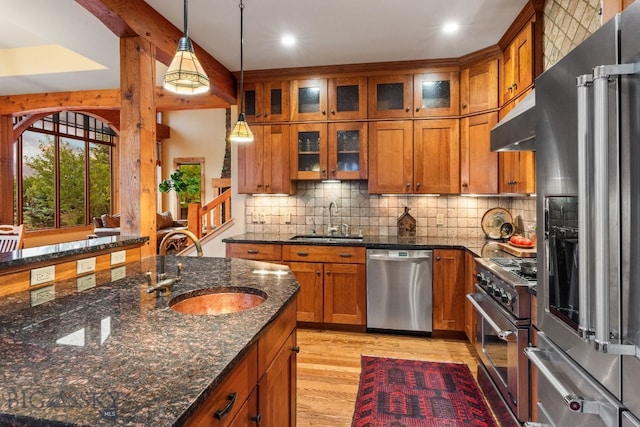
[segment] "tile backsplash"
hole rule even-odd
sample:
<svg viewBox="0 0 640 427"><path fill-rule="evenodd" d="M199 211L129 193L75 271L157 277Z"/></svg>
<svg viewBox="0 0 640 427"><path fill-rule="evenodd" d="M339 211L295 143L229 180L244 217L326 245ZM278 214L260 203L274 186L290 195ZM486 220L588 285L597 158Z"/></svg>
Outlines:
<svg viewBox="0 0 640 427"><path fill-rule="evenodd" d="M310 234L315 227L318 234L325 234L329 223L329 202L336 201L338 212L333 214L333 225L347 224L353 236L361 230L363 235L397 236L397 219L404 211L405 206L410 208L409 212L417 221L416 236L421 237L484 237L481 222L484 213L491 208L500 207L507 209L513 216L516 232L523 233L527 226L536 224L535 197L474 197L442 195L438 196L390 196L368 195L366 182L343 182L339 183L299 182L297 186L297 194L292 196L247 196L245 203L246 232L289 234Z"/></svg>

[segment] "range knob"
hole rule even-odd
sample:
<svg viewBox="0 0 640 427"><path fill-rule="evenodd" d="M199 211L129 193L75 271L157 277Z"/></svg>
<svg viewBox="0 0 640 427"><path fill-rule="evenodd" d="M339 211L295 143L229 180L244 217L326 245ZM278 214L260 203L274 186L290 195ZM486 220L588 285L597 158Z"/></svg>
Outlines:
<svg viewBox="0 0 640 427"><path fill-rule="evenodd" d="M507 293L502 293L501 298L500 296L501 302L509 304L511 303L511 296Z"/></svg>
<svg viewBox="0 0 640 427"><path fill-rule="evenodd" d="M501 297L501 295L503 292L499 287L495 287L494 286L493 291L494 296L499 297Z"/></svg>

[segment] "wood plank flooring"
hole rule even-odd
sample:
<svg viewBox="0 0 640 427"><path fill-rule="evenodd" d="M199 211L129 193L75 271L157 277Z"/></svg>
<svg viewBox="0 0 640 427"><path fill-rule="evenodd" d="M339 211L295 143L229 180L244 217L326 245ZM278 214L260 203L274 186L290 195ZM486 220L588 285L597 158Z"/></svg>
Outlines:
<svg viewBox="0 0 640 427"><path fill-rule="evenodd" d="M305 329L298 329L297 338L300 351L297 357L297 427L350 427L359 383L361 355L448 362L462 362L467 364L475 378L477 365L471 343L460 340L436 339L388 334L356 333Z"/></svg>

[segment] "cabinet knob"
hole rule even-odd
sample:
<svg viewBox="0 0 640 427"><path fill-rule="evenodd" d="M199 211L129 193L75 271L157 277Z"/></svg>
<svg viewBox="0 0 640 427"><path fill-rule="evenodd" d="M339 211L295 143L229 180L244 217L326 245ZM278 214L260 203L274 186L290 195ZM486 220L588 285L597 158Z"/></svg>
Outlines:
<svg viewBox="0 0 640 427"><path fill-rule="evenodd" d="M408 112L410 111L410 107L406 107L405 111Z"/></svg>
<svg viewBox="0 0 640 427"><path fill-rule="evenodd" d="M517 83L513 83L513 85L512 85L514 90L517 90Z"/></svg>
<svg viewBox="0 0 640 427"><path fill-rule="evenodd" d="M331 114L335 115L336 114L335 110L331 109L333 110L330 110Z"/></svg>
<svg viewBox="0 0 640 427"><path fill-rule="evenodd" d="M257 184L257 187L260 188L262 187L262 184Z"/></svg>
<svg viewBox="0 0 640 427"><path fill-rule="evenodd" d="M420 111L420 107L416 107L415 111L418 112Z"/></svg>
<svg viewBox="0 0 640 427"><path fill-rule="evenodd" d="M295 353L299 353L300 352L300 348L299 346L294 346L292 349Z"/></svg>
<svg viewBox="0 0 640 427"><path fill-rule="evenodd" d="M322 174L326 174L326 169L322 169L321 173L322 171Z"/></svg>
<svg viewBox="0 0 640 427"><path fill-rule="evenodd" d="M442 257L438 256L436 258L437 261L441 260L441 258Z"/></svg>
<svg viewBox="0 0 640 427"><path fill-rule="evenodd" d="M411 184L412 183L407 182L405 186L407 187L405 188L410 188Z"/></svg>
<svg viewBox="0 0 640 427"><path fill-rule="evenodd" d="M271 185L267 184L266 183L265 188L269 188L270 186Z"/></svg>
<svg viewBox="0 0 640 427"><path fill-rule="evenodd" d="M461 106L462 109L465 109L467 106L466 102L465 104L464 102Z"/></svg>
<svg viewBox="0 0 640 427"><path fill-rule="evenodd" d="M261 414L257 414L256 416L251 417L251 421L254 421L257 425L261 424Z"/></svg>
<svg viewBox="0 0 640 427"><path fill-rule="evenodd" d="M422 184L418 182L417 184L416 182L416 188L419 188L421 185Z"/></svg>
<svg viewBox="0 0 640 427"><path fill-rule="evenodd" d="M257 118L261 116L261 113L259 112L258 111L255 115Z"/></svg>
<svg viewBox="0 0 640 427"><path fill-rule="evenodd" d="M329 275L332 273L329 271L327 271L326 274Z"/></svg>
<svg viewBox="0 0 640 427"><path fill-rule="evenodd" d="M267 117L268 115L268 114L266 111L264 114L264 117Z"/></svg>
<svg viewBox="0 0 640 427"><path fill-rule="evenodd" d="M462 183L462 187L464 188L468 187L468 183Z"/></svg>
<svg viewBox="0 0 640 427"><path fill-rule="evenodd" d="M316 275L320 275L321 274L319 270L317 270L316 273Z"/></svg>
<svg viewBox="0 0 640 427"><path fill-rule="evenodd" d="M322 110L321 114L322 112L322 115L326 115L326 110Z"/></svg>

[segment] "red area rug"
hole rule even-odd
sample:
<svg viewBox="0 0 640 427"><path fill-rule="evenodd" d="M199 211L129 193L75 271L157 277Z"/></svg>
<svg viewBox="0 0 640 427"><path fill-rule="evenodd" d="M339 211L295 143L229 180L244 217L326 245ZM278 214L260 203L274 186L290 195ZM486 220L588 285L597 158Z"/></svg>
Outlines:
<svg viewBox="0 0 640 427"><path fill-rule="evenodd" d="M362 356L361 362L362 368L352 427L413 427L417 426L440 427L468 426L479 427L496 427L496 424L485 402L481 391L466 364L420 361Z"/></svg>

